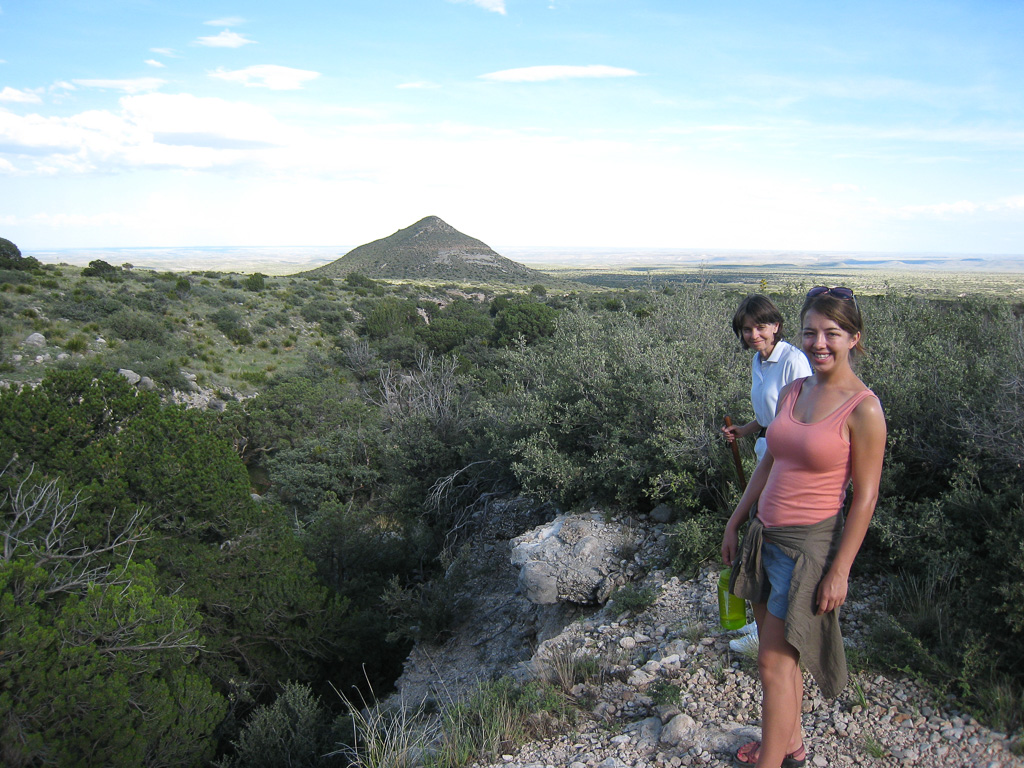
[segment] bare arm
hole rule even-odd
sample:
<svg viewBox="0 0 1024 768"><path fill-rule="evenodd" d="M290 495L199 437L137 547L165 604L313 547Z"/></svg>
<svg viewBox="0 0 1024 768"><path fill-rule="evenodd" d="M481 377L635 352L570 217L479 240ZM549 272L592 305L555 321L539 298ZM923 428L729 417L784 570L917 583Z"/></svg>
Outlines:
<svg viewBox="0 0 1024 768"><path fill-rule="evenodd" d="M747 521L752 507L760 496L775 460L769 450L764 456L755 469L739 503L727 522L723 536L722 551L723 562L727 566L731 566L738 549L738 532L743 523Z"/></svg>
<svg viewBox="0 0 1024 768"><path fill-rule="evenodd" d="M755 469L740 501L727 523L723 537L722 550L723 563L727 566L731 566L738 549L738 530L748 518L752 507L759 498L764 488L774 462L774 458L770 450L766 449L765 454ZM776 407L776 415L781 404L785 399L793 385L789 383L780 392Z"/></svg>
<svg viewBox="0 0 1024 768"><path fill-rule="evenodd" d="M850 431L853 495L844 530L836 556L818 588L818 613L825 613L842 605L847 598L849 573L864 539L877 502L886 440L886 425L881 406L876 398L870 397L861 402L851 415L847 423Z"/></svg>

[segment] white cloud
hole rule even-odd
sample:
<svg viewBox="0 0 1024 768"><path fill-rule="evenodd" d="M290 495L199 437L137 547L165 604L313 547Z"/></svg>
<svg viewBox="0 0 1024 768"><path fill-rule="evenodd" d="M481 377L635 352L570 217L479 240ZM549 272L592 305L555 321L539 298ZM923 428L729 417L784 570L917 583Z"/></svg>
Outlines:
<svg viewBox="0 0 1024 768"><path fill-rule="evenodd" d="M169 48L151 48L150 50L151 52L171 58L178 58L177 54L173 50Z"/></svg>
<svg viewBox="0 0 1024 768"><path fill-rule="evenodd" d="M297 138L279 124L272 114L261 108L248 104L209 97L199 97L189 94L170 95L154 93L121 99L124 118L162 143L174 146L207 146L217 148L260 148L280 145Z"/></svg>
<svg viewBox="0 0 1024 768"><path fill-rule="evenodd" d="M266 155L289 146L301 148L310 144L301 133L282 125L266 110L246 104L182 94L151 93L122 97L120 111L91 110L67 117L20 116L0 108L0 146L4 147L3 156L16 161L20 172L41 176L74 175L102 169L114 173L139 168L199 170L218 168L238 168L241 162L253 169L266 169L271 161Z"/></svg>
<svg viewBox="0 0 1024 768"><path fill-rule="evenodd" d="M570 65L546 65L504 70L481 75L479 79L504 82L540 82L564 79L587 78L612 78L636 76L640 73L633 70L623 68L601 65L574 66Z"/></svg>
<svg viewBox="0 0 1024 768"><path fill-rule="evenodd" d="M262 87L274 90L296 90L301 89L306 81L312 80L320 76L318 72L298 69L275 65L255 65L243 69L230 71L219 68L215 71L208 74L212 77L242 84L248 87Z"/></svg>
<svg viewBox="0 0 1024 768"><path fill-rule="evenodd" d="M228 27L237 26L245 23L245 19L240 17L226 17L226 18L211 20L204 22L205 25L223 27Z"/></svg>
<svg viewBox="0 0 1024 768"><path fill-rule="evenodd" d="M81 86L117 90L132 94L156 90L163 86L167 82L158 78L137 78L133 79L75 79L74 83Z"/></svg>
<svg viewBox="0 0 1024 768"><path fill-rule="evenodd" d="M220 34L210 37L201 37L196 40L196 44L209 47L238 48L256 42L240 34L232 32L229 30L224 30Z"/></svg>
<svg viewBox="0 0 1024 768"><path fill-rule="evenodd" d="M30 91L23 91L6 86L0 93L0 102L29 103L40 103L41 99L38 94Z"/></svg>
<svg viewBox="0 0 1024 768"><path fill-rule="evenodd" d="M949 219L972 216L978 213L1015 213L1024 209L1024 195L1018 195L992 201L982 202L963 200L950 203L941 203L925 205L913 205L901 207L898 212L902 218L928 218Z"/></svg>
<svg viewBox="0 0 1024 768"><path fill-rule="evenodd" d="M165 64L156 60L150 59L143 62L148 65L157 68L165 68Z"/></svg>
<svg viewBox="0 0 1024 768"><path fill-rule="evenodd" d="M403 83L395 86L400 89L435 89L441 87L438 85L428 81L417 81L413 82Z"/></svg>
<svg viewBox="0 0 1024 768"><path fill-rule="evenodd" d="M495 12L505 16L506 14L505 0L449 0L449 2L467 2L489 11Z"/></svg>

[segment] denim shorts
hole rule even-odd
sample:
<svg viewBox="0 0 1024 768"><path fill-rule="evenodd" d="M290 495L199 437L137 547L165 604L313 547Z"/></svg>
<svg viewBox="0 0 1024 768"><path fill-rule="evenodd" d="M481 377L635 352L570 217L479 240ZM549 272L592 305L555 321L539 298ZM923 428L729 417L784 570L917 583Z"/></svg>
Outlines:
<svg viewBox="0 0 1024 768"><path fill-rule="evenodd" d="M788 608L788 597L791 579L795 565L795 561L789 557L777 546L765 540L762 544L762 564L767 574L770 585L770 593L767 601L767 609L773 616L785 620Z"/></svg>

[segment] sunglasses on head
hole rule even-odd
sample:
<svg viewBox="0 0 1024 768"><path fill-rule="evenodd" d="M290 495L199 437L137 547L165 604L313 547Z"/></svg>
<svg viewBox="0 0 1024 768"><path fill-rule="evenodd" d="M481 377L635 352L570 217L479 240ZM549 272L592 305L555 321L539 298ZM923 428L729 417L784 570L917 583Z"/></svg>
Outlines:
<svg viewBox="0 0 1024 768"><path fill-rule="evenodd" d="M812 298L827 294L835 298L843 300L848 300L855 299L854 292L850 288L838 286L830 288L825 286L815 286L807 294L807 298Z"/></svg>

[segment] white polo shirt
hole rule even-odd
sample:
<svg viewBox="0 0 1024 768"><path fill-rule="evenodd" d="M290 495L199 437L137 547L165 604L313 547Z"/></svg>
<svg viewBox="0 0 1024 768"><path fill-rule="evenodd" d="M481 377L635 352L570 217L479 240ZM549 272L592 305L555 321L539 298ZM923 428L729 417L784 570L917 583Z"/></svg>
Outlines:
<svg viewBox="0 0 1024 768"><path fill-rule="evenodd" d="M760 354L755 352L752 363L752 375L751 398L756 420L761 426L766 428L774 418L780 390L794 380L812 375L810 363L803 352L784 340L779 340L767 360L762 360ZM755 442L755 451L758 461L762 459L766 450L766 439L760 436Z"/></svg>

